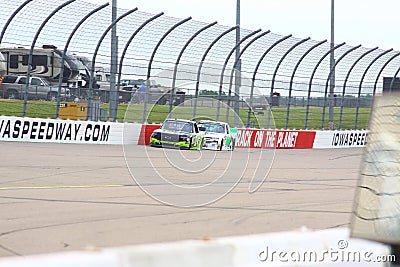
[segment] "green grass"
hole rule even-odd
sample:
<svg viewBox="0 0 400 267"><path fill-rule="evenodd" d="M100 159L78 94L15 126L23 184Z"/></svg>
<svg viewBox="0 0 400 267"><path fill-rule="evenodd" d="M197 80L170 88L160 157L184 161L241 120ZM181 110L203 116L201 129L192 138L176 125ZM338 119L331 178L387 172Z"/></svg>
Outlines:
<svg viewBox="0 0 400 267"><path fill-rule="evenodd" d="M55 118L56 103L43 101L28 101L26 117L47 118ZM143 115L143 104L118 104L117 121L122 122L141 122ZM148 123L161 123L168 116L169 110L169 105L156 105L148 104L146 116ZM288 129L304 129L306 114L306 107L291 107L290 110L288 124ZM23 101L17 100L6 100L0 99L0 115L13 116L22 116L23 105ZM287 109L284 107L273 107L270 119L269 128L275 128L279 129L286 128ZM319 107L311 107L309 108L307 129L321 129L323 108ZM355 129L356 108L343 108L341 129ZM198 107L196 119L216 119L218 107ZM188 119L192 119L193 115L193 107L187 106L174 107L171 117ZM264 114L259 115L252 113L250 115L252 125L257 128L267 128L269 115L264 110ZM357 129L367 129L370 115L370 108L360 108L357 125ZM244 107L240 109L240 118L243 124L246 125L248 113L248 109ZM334 118L335 126L338 127L340 112L340 107L334 108ZM329 112L329 108L326 107L323 128L328 130ZM225 120L227 109L221 107L219 120ZM233 124L234 111L230 109L228 123ZM109 110L109 104L102 104L100 108Z"/></svg>
<svg viewBox="0 0 400 267"><path fill-rule="evenodd" d="M291 107L289 115L288 126L289 129L304 129L306 114L306 108L302 107ZM148 105L147 122L152 123L160 123L166 118L169 112L169 107L160 105ZM280 129L286 127L287 108L279 107L273 107L270 119L270 127ZM322 125L322 120L323 108L319 107L309 107L308 116L307 129L321 129ZM342 114L341 129L355 129L356 108L344 108ZM130 105L125 119L129 122L141 122L143 114L143 105ZM357 120L357 129L367 129L371 110L370 108L360 108ZM264 115L258 115L251 112L250 120L256 128L267 128L268 122L268 115L265 110ZM173 117L179 118L192 119L193 107L178 107L180 108L173 112ZM197 118L206 118L216 119L216 108L212 108L198 107ZM243 124L246 125L248 113L248 108L240 108L240 118ZM323 129L329 129L329 108L325 108L325 112ZM335 126L338 127L340 115L340 107L334 108L334 118ZM120 105L118 112L118 120L121 121L126 110L126 106ZM225 120L226 116L226 109L221 109L220 120ZM233 111L231 110L228 123L233 124Z"/></svg>
<svg viewBox="0 0 400 267"><path fill-rule="evenodd" d="M56 102L38 101L29 101L26 107L26 116L36 118L54 118L56 109ZM0 99L0 115L13 116L21 117L23 113L23 100L8 100Z"/></svg>

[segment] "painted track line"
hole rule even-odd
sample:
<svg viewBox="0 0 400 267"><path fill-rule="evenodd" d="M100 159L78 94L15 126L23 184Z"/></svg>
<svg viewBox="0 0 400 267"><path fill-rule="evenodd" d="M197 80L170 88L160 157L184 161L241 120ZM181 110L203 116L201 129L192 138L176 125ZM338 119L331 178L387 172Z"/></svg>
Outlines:
<svg viewBox="0 0 400 267"><path fill-rule="evenodd" d="M115 184L101 184L99 185L67 185L47 186L22 186L4 187L0 187L0 190L11 190L30 189L56 189L83 188L91 188L110 187L122 187L129 186L131 185Z"/></svg>

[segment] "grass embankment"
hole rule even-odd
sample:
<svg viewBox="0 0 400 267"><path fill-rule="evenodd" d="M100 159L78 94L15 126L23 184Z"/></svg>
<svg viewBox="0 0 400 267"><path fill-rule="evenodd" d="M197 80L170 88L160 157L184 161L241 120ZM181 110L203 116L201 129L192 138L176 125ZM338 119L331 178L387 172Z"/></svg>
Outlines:
<svg viewBox="0 0 400 267"><path fill-rule="evenodd" d="M287 121L287 107L274 107L272 110L272 116L268 116L268 112L264 111L264 114L259 114L252 112L250 116L251 125L257 128L286 128L286 123L288 129L304 129L307 111L305 107L291 107ZM56 108L56 103L43 101L29 101L27 107L26 116L36 118L55 118ZM144 104L118 104L117 120L120 122L142 122ZM168 116L169 110L169 105L152 105L148 104L146 116L148 123L160 123ZM8 100L0 99L0 115L13 116L22 116L23 106L23 101L19 100ZM226 118L227 108L215 106L213 107L197 107L196 118L200 119L216 119L218 110L220 114L219 119L224 121ZM323 108L319 107L310 107L308 114L307 129L321 129L323 113ZM355 129L356 112L356 108L343 108L341 124L341 129ZM189 106L178 106L173 109L171 117L190 119L193 117L193 107ZM357 120L357 129L367 129L370 115L370 108L360 108ZM248 114L248 108L240 108L240 119L244 126L246 125ZM338 126L340 115L340 107L334 107L334 117L335 125ZM329 113L329 107L325 111L323 128L328 129ZM233 123L234 113L232 109L229 109L228 122ZM109 104L102 104L101 108L109 112Z"/></svg>

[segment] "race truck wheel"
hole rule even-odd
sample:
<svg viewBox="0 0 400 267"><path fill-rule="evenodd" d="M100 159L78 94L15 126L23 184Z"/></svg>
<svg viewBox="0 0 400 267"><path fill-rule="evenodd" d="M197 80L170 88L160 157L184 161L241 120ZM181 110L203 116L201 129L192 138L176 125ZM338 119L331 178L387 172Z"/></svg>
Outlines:
<svg viewBox="0 0 400 267"><path fill-rule="evenodd" d="M195 146L199 148L195 150L202 150L204 143L204 138L200 138L202 139L197 141L195 139L198 137L191 137L190 140L189 146L189 150L190 150Z"/></svg>
<svg viewBox="0 0 400 267"><path fill-rule="evenodd" d="M204 146L205 139L203 136L201 139L200 149L198 150L202 150Z"/></svg>

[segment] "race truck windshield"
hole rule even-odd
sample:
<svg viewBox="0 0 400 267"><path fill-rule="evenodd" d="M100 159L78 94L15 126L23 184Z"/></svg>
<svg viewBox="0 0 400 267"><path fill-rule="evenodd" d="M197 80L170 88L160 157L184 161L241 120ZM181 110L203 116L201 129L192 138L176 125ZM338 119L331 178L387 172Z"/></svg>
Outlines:
<svg viewBox="0 0 400 267"><path fill-rule="evenodd" d="M223 125L218 123L214 123L210 122L211 123L199 123L198 127L204 127L207 133L208 132L221 133L225 133L224 127Z"/></svg>
<svg viewBox="0 0 400 267"><path fill-rule="evenodd" d="M163 130L174 131L178 131L191 133L193 132L193 128L191 123L187 122L179 121L165 121L162 127Z"/></svg>

